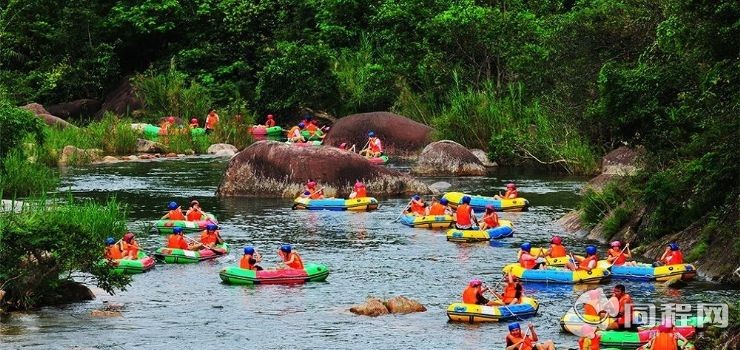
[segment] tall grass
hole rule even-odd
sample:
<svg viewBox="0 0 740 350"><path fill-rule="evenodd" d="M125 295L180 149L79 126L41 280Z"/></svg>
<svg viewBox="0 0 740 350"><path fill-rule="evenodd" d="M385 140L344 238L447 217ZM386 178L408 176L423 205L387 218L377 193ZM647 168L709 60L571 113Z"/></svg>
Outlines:
<svg viewBox="0 0 740 350"><path fill-rule="evenodd" d="M30 159L20 149L14 149L7 154L2 160L2 168L0 168L0 193L11 198L18 196L39 195L51 190L55 190L59 183L59 178L57 173L46 165L36 161L35 158Z"/></svg>
<svg viewBox="0 0 740 350"><path fill-rule="evenodd" d="M53 154L58 154L65 146L70 145L80 148L85 149L95 148L103 150L104 154L123 155L128 155L136 152L136 143L138 136L131 126L132 121L127 118L120 119L110 113L106 113L101 121L90 123L87 127L75 128L47 128L44 146L47 152Z"/></svg>

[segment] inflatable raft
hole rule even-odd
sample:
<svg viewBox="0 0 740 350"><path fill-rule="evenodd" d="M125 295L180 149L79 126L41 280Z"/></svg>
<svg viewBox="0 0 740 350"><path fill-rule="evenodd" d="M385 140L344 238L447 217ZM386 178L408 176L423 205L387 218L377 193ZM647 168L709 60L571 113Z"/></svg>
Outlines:
<svg viewBox="0 0 740 350"><path fill-rule="evenodd" d="M303 147L320 146L322 145L322 141L318 141L298 142L294 142L286 141L286 144L297 147Z"/></svg>
<svg viewBox="0 0 740 350"><path fill-rule="evenodd" d="M169 134L163 130L159 127L151 124L144 125L143 131L144 137L155 140L160 136ZM191 128L190 130L191 136L205 135L205 129L201 128ZM187 130L184 128L179 128L175 126L175 130Z"/></svg>
<svg viewBox="0 0 740 350"><path fill-rule="evenodd" d="M385 155L381 155L380 157L368 158L368 161L374 164L380 165L385 164L387 163L389 158Z"/></svg>
<svg viewBox="0 0 740 350"><path fill-rule="evenodd" d="M152 257L148 256L143 252L139 251L138 255L138 259L134 260L128 259L117 259L109 261L103 260L100 262L104 264L109 264L113 269L115 273L120 274L137 274L149 271L151 269L155 266L155 261Z"/></svg>
<svg viewBox="0 0 740 350"><path fill-rule="evenodd" d="M514 318L521 318L536 315L539 305L535 299L523 296L521 304L517 304L504 306L489 306L473 304L459 303L454 303L448 306L447 310L447 314L450 321L467 322L471 323L476 322L495 322L508 320Z"/></svg>
<svg viewBox="0 0 740 350"><path fill-rule="evenodd" d="M159 231L160 234L165 234L172 233L172 229L175 227L181 227L184 232L199 232L205 230L207 224L212 223L218 224L218 223L214 215L207 213L205 219L197 221L177 220L157 220L154 224L155 228Z"/></svg>
<svg viewBox="0 0 740 350"><path fill-rule="evenodd" d="M513 263L504 267L503 272L512 274L524 281L529 282L560 283L574 284L589 283L596 283L607 282L610 278L610 272L607 270L596 268L590 271L582 270L573 271L563 268L557 268L549 267L546 269L525 269L518 263Z"/></svg>
<svg viewBox="0 0 740 350"><path fill-rule="evenodd" d="M597 329L606 329L615 319L609 316L602 317L582 314L576 314L571 308L565 315L561 317L560 322L561 329L564 331L569 332L575 335L580 331L581 327L587 324L592 326Z"/></svg>
<svg viewBox="0 0 740 350"><path fill-rule="evenodd" d="M555 258L544 255L548 248L540 247L534 247L530 249L530 254L537 256L542 256L548 266L555 267L564 267L571 260L570 256L560 257L555 257ZM575 258L583 256L578 255L574 255Z"/></svg>
<svg viewBox="0 0 740 350"><path fill-rule="evenodd" d="M301 136L308 141L322 140L321 136L325 135L324 134L321 130L316 130L316 132L312 136L308 130L302 130L301 132Z"/></svg>
<svg viewBox="0 0 740 350"><path fill-rule="evenodd" d="M253 135L258 135L262 136L266 135L275 136L282 135L283 131L284 131L281 126L265 127L267 126L261 125L255 125L250 128L250 133Z"/></svg>
<svg viewBox="0 0 740 350"><path fill-rule="evenodd" d="M453 242L473 242L488 241L496 239L500 239L513 236L513 226L511 222L507 220L499 220L500 226L485 230L467 230L451 229L447 231L446 236L447 240Z"/></svg>
<svg viewBox="0 0 740 350"><path fill-rule="evenodd" d="M696 270L694 266L690 264L678 264L655 267L650 264L643 263L639 263L635 266L616 265L612 265L605 260L600 260L597 267L604 268L609 268L613 277L617 278L634 280L665 281L677 278L685 280L692 280L696 275Z"/></svg>
<svg viewBox="0 0 740 350"><path fill-rule="evenodd" d="M467 195L471 197L471 201L470 205L475 212L484 212L487 205L492 205L496 211L512 212L517 211L527 211L529 207L529 203L525 198L505 199L494 199L493 197L489 197L474 195ZM443 198L445 198L449 201L449 205L454 208L461 203L462 199L466 194L459 192L449 192L444 194Z"/></svg>
<svg viewBox="0 0 740 350"><path fill-rule="evenodd" d="M372 197L364 197L348 199L336 198L316 199L302 198L300 197L295 199L292 209L323 210L342 211L346 210L357 211L368 211L378 209L378 201Z"/></svg>
<svg viewBox="0 0 740 350"><path fill-rule="evenodd" d="M256 271L239 268L238 266L230 266L225 268L220 271L219 275L223 282L229 284L241 285L258 284L300 284L308 282L321 282L326 280L329 274L329 270L326 266L321 264L308 263L304 265L304 269L289 269L267 270Z"/></svg>
<svg viewBox="0 0 740 350"><path fill-rule="evenodd" d="M604 346L635 349L647 343L658 331L656 326L655 328L643 330L637 332L609 330L599 331L601 338L601 345ZM687 327L676 327L673 329L688 339L694 337L696 330L694 327L689 326Z"/></svg>
<svg viewBox="0 0 740 350"><path fill-rule="evenodd" d="M434 215L418 216L411 214L401 216L400 222L405 225L416 228L430 228L428 229L447 228L454 227L455 221L453 216L449 215Z"/></svg>
<svg viewBox="0 0 740 350"><path fill-rule="evenodd" d="M228 244L224 243L220 245L216 245L213 249L205 248L198 251L186 250L174 248L169 248L163 247L158 249L154 255L158 261L163 261L166 263L197 263L201 261L214 259L227 254L229 250Z"/></svg>

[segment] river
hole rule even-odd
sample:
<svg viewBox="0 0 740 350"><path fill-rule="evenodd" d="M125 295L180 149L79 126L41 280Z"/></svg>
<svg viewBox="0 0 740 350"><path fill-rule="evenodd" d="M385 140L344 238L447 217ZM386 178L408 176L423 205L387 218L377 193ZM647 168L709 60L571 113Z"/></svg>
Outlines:
<svg viewBox="0 0 740 350"><path fill-rule="evenodd" d="M516 180L521 194L533 204L530 212L501 214L502 218L514 221L516 236L490 244L456 244L447 242L443 232L408 228L394 221L407 202L407 198L381 199L380 209L370 213L293 211L289 200L237 198L220 199L213 196L227 161L202 156L184 160L112 164L68 169L62 176L61 192L71 192L74 197L101 200L113 196L128 206L129 227L149 253L163 244L164 236L144 233L149 222L162 215L171 199L184 205L196 197L206 211L214 213L220 221L222 236L235 247L229 256L195 265L157 265L153 271L135 276L129 288L112 296L94 288L98 297L94 301L7 315L0 319L0 347L10 349L66 349L77 347L104 349L277 349L459 349L502 348L507 324L449 324L445 312L447 305L460 299L461 293L471 276L491 282L500 279L502 266L515 260L517 248L523 241L532 241L535 246L547 244L552 234L563 234L554 221L576 205L579 191L586 179L534 173L497 173L491 177L422 179L427 182L448 181L452 190L492 195L510 180ZM264 254L263 266L272 266L277 259L275 252L280 242L291 242L305 261L325 263L332 270L327 282L293 286L230 286L221 283L217 273L222 267L237 264L241 247L251 243ZM540 300L539 314L531 319L541 339L554 339L559 348L576 348L577 337L559 331L558 320L587 287L566 285L525 284L525 294ZM696 281L681 289L669 289L658 284L615 280L602 286L606 290L621 282L637 302L688 303L734 300L736 291L712 283ZM351 314L347 309L371 296L386 298L401 294L424 303L428 312L372 318ZM95 318L89 313L102 307L105 302L125 304L122 318ZM579 252L588 243L565 237L565 244Z"/></svg>

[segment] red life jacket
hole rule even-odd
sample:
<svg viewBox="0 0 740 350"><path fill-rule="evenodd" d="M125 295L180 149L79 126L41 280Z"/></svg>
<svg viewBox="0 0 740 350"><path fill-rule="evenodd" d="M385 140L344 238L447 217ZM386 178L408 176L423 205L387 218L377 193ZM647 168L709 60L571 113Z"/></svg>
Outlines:
<svg viewBox="0 0 740 350"><path fill-rule="evenodd" d="M589 266L592 261L597 263L598 259L599 258L595 255L591 255L583 259L579 264L578 269L581 270L589 270L591 266Z"/></svg>
<svg viewBox="0 0 740 350"><path fill-rule="evenodd" d="M472 304L477 304L478 302L478 295L480 288L478 287L474 287L468 286L463 292L462 296L463 300L463 303Z"/></svg>
<svg viewBox="0 0 740 350"><path fill-rule="evenodd" d="M486 214L483 218L483 220L489 228L499 227L498 215L494 212L490 213L492 214Z"/></svg>
<svg viewBox="0 0 740 350"><path fill-rule="evenodd" d="M377 153L382 152L382 146L381 142L378 138L374 138L374 139L370 141L369 146L370 151Z"/></svg>
<svg viewBox="0 0 740 350"><path fill-rule="evenodd" d="M614 257L616 258L613 263L613 265L618 265L616 266L623 265L626 261L626 257L622 252L620 249L612 248L611 247L608 251L610 257Z"/></svg>
<svg viewBox="0 0 740 350"><path fill-rule="evenodd" d="M563 257L567 256L567 252L564 246L560 244L551 244L551 247L549 257L554 258Z"/></svg>
<svg viewBox="0 0 740 350"><path fill-rule="evenodd" d="M502 295L502 299L505 303L509 303L517 298L517 285L519 285L516 282L512 283L508 283L505 287Z"/></svg>
<svg viewBox="0 0 740 350"><path fill-rule="evenodd" d="M181 210L176 210L170 210L168 213L167 218L170 220L186 220L186 218L184 215Z"/></svg>
<svg viewBox="0 0 740 350"><path fill-rule="evenodd" d="M578 342L579 344L579 349L582 350L600 350L600 335L597 334L593 339L588 339L589 338L583 337L581 337ZM585 346L584 343L588 340L586 339L590 340L590 346Z"/></svg>
<svg viewBox="0 0 740 350"><path fill-rule="evenodd" d="M287 261L289 261L291 256L294 258L292 263L287 264L288 267L295 269L303 269L304 267L301 257L296 253L292 251L286 260Z"/></svg>
<svg viewBox="0 0 740 350"><path fill-rule="evenodd" d="M106 250L105 254L106 258L116 260L114 259L119 259L123 258L123 254L118 245L119 244L114 244L114 245L107 247L106 246Z"/></svg>
<svg viewBox="0 0 740 350"><path fill-rule="evenodd" d="M213 234L209 234L208 231L203 231L200 238L200 242L205 245L212 245L216 244L218 240L215 231Z"/></svg>
<svg viewBox="0 0 740 350"><path fill-rule="evenodd" d="M519 260L521 267L522 267L526 269L531 269L535 267L536 265L536 259L528 259L524 259L525 255L525 254L530 256L530 258L533 257L528 253L522 253Z"/></svg>
<svg viewBox="0 0 740 350"><path fill-rule="evenodd" d="M416 214L421 216L425 215L424 208L423 204L419 204L415 202L417 201L412 201L411 206L411 211Z"/></svg>
<svg viewBox="0 0 740 350"><path fill-rule="evenodd" d="M505 199L513 199L518 197L518 191L514 189L515 190L507 190L504 196Z"/></svg>
<svg viewBox="0 0 740 350"><path fill-rule="evenodd" d="M190 210L187 214L186 216L188 221L199 221L202 219L203 213L199 210Z"/></svg>
<svg viewBox="0 0 740 350"><path fill-rule="evenodd" d="M355 189L356 197L357 198L363 197L367 197L367 192L365 187L359 187Z"/></svg>
<svg viewBox="0 0 740 350"><path fill-rule="evenodd" d="M675 334L672 332L658 332L655 337L652 344L651 350L678 350L677 340Z"/></svg>
<svg viewBox="0 0 740 350"><path fill-rule="evenodd" d="M188 245L185 241L183 237L179 235L177 235L173 234L169 236L168 241L167 248L182 249L188 249Z"/></svg>
<svg viewBox="0 0 740 350"><path fill-rule="evenodd" d="M464 227L472 226L472 221L470 213L471 209L469 205L465 204L462 204L457 207L456 212L456 221L457 225Z"/></svg>
<svg viewBox="0 0 740 350"><path fill-rule="evenodd" d="M269 127L273 127L275 126L275 122L274 119L267 119L265 123L265 126L269 128Z"/></svg>
<svg viewBox="0 0 740 350"><path fill-rule="evenodd" d="M671 251L666 258L666 265L681 264L683 263L683 256L682 251L679 250L675 251Z"/></svg>
<svg viewBox="0 0 740 350"><path fill-rule="evenodd" d="M509 333L506 337L507 342L507 346L510 342L510 344L515 344L523 340L524 339L524 340L523 344L519 347L519 350L531 350L534 348L533 343L531 336L528 335L525 340L522 335L517 337L516 337Z"/></svg>
<svg viewBox="0 0 740 350"><path fill-rule="evenodd" d="M626 315L624 315L626 309L626 305L628 304L632 304L632 300L630 295L626 294L625 294L618 300L619 306L619 312L621 315L616 320L618 324L625 324Z"/></svg>
<svg viewBox="0 0 740 350"><path fill-rule="evenodd" d="M431 205L429 212L429 215L445 215L445 211L446 207L444 205L435 202L435 203Z"/></svg>
<svg viewBox="0 0 740 350"><path fill-rule="evenodd" d="M240 268L244 269L253 270L255 269L255 265L251 264L250 261L253 258L252 255L243 255L241 259L239 264Z"/></svg>

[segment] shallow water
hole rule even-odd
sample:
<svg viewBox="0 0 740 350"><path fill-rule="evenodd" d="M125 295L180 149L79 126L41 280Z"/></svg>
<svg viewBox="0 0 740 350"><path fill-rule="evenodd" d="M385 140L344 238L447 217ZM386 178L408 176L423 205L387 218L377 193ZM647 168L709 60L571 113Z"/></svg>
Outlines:
<svg viewBox="0 0 740 350"><path fill-rule="evenodd" d="M451 190L492 195L514 178L524 196L534 205L529 212L500 214L515 224L515 237L489 244L448 244L442 231L407 228L394 221L408 199L381 199L380 210L368 213L292 211L290 200L260 199L216 199L214 193L226 164L224 160L202 157L179 161L164 161L145 163L123 163L71 169L63 175L61 191L71 191L75 197L102 200L113 195L128 205L129 225L147 251L153 251L162 244L164 236L142 233L150 222L163 214L168 201L175 200L183 204L196 197L206 211L213 212L220 221L222 236L235 247L253 243L263 254L265 268L277 261L275 251L280 242L291 242L306 261L325 263L332 269L327 282L293 286L232 286L221 284L217 271L238 261L237 248L229 256L195 265L159 265L152 271L135 277L128 289L111 296L96 289L97 300L27 313L14 313L0 320L0 348L67 349L76 346L101 349L168 348L191 349L281 348L294 349L445 349L502 348L507 324L449 324L445 312L447 305L458 300L468 280L476 276L492 284L501 277L501 267L515 260L517 247L525 240L543 246L553 234L563 234L554 221L574 207L585 179L555 175L503 173L484 178L422 179L428 183L449 181ZM541 339L554 339L560 348L576 347L577 337L560 332L558 320L587 287L564 285L525 284L525 293L540 300L539 314L531 319ZM734 291L715 284L697 281L682 289L670 289L654 283L614 281L602 286L606 289L623 282L636 301L660 303L734 300ZM372 318L351 314L347 309L371 296L386 298L401 294L424 303L428 312ZM102 308L104 302L125 304L123 318L91 318L90 310ZM565 238L565 244L579 251L588 243Z"/></svg>

